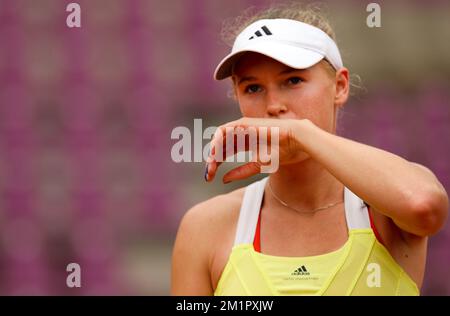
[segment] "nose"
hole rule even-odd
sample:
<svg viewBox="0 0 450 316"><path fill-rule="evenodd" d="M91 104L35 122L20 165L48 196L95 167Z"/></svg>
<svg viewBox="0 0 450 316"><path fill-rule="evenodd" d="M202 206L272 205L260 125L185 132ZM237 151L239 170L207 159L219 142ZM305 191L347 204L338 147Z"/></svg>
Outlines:
<svg viewBox="0 0 450 316"><path fill-rule="evenodd" d="M268 117L277 117L287 112L287 107L282 100L278 97L271 94L272 95L268 95L267 100L266 113Z"/></svg>

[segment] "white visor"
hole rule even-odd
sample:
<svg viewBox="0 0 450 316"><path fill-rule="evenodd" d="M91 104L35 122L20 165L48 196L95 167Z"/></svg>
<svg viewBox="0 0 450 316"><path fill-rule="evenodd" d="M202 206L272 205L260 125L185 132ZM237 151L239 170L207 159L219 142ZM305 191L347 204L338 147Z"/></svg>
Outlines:
<svg viewBox="0 0 450 316"><path fill-rule="evenodd" d="M220 62L215 71L214 76L215 80L222 80L232 75L232 68L236 61L246 52L254 52L259 53L274 59L292 68L299 69L309 68L324 58L328 60L333 67L337 70L343 67L342 60L336 43L324 32L318 28L302 22L288 19L262 19L253 23L243 30L237 37L234 43L231 53Z"/></svg>

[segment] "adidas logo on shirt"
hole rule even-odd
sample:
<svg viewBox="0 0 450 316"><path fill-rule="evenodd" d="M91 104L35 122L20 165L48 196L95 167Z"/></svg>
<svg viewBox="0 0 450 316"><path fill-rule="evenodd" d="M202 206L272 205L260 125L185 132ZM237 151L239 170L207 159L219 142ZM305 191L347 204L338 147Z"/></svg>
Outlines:
<svg viewBox="0 0 450 316"><path fill-rule="evenodd" d="M265 35L263 34L268 35L266 36L272 35L271 31L269 30L267 26L262 26L260 30L256 31L253 36L252 36L248 39L251 40L255 38L255 36L258 37L264 36ZM264 33L265 34L261 33L261 29L264 32Z"/></svg>
<svg viewBox="0 0 450 316"><path fill-rule="evenodd" d="M302 265L302 266L296 269L291 275L297 275L295 276L302 275L310 275L310 271L309 273L304 265Z"/></svg>

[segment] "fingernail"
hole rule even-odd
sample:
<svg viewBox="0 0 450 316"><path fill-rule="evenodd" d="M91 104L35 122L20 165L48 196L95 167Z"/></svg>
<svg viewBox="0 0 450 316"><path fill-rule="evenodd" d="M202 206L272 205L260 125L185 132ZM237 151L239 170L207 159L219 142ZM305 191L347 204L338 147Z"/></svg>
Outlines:
<svg viewBox="0 0 450 316"><path fill-rule="evenodd" d="M208 181L209 179L208 171L209 167L209 165L207 162L205 171L204 175L205 181Z"/></svg>

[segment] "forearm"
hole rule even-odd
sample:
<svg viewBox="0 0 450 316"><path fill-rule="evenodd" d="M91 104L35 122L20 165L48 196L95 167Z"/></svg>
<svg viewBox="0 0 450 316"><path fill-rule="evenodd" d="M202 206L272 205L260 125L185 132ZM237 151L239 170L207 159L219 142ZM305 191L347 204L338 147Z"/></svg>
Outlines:
<svg viewBox="0 0 450 316"><path fill-rule="evenodd" d="M424 219L441 221L445 220L448 204L448 198L442 186L433 174L426 169L412 163L396 155L380 149L353 141L324 131L309 121L303 120L299 125L297 137L303 148L311 157L319 162L348 188L366 202L385 215L391 218L403 229L413 233L419 230Z"/></svg>

